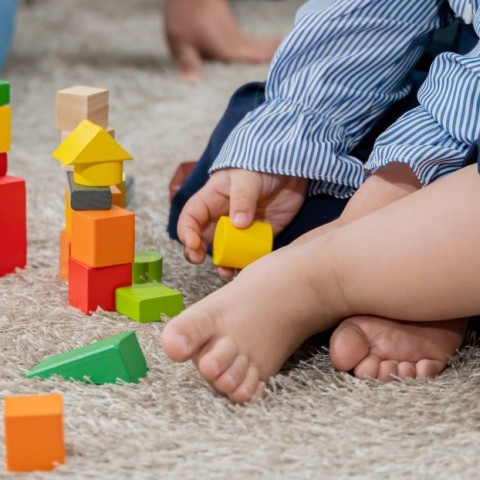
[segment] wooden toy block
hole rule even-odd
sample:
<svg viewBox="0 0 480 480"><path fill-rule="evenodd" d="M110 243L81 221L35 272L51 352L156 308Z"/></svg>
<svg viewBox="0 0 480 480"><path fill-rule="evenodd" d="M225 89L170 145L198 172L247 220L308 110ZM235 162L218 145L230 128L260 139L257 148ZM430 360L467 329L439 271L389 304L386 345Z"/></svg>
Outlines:
<svg viewBox="0 0 480 480"><path fill-rule="evenodd" d="M120 189L116 185L112 185L110 188L112 196L112 204L120 207L123 208L125 207L124 196L124 195Z"/></svg>
<svg viewBox="0 0 480 480"><path fill-rule="evenodd" d="M0 80L0 106L9 104L10 102L10 86L9 82L4 80Z"/></svg>
<svg viewBox="0 0 480 480"><path fill-rule="evenodd" d="M67 184L70 196L70 205L73 210L107 210L111 208L112 204L112 194L109 187L87 187L78 184L73 181L71 172L67 172Z"/></svg>
<svg viewBox="0 0 480 480"><path fill-rule="evenodd" d="M71 237L71 223L72 211L70 203L70 196L68 191L68 187L65 187L65 194L64 192L65 207L64 211L65 217L65 229Z"/></svg>
<svg viewBox="0 0 480 480"><path fill-rule="evenodd" d="M26 213L26 189L24 179L8 176L4 176L0 178L0 276L13 272L17 268L24 268L26 264L27 246Z"/></svg>
<svg viewBox="0 0 480 480"><path fill-rule="evenodd" d="M106 311L115 311L115 292L117 288L132 285L132 265L128 264L97 268L90 267L70 257L68 271L69 278L68 293L68 298L69 304L77 308L86 314L95 311L99 307Z"/></svg>
<svg viewBox="0 0 480 480"><path fill-rule="evenodd" d="M136 383L147 374L147 366L145 358L136 336L135 332L126 332L46 359L38 364L25 375L29 378L35 377L46 378L57 375L67 380L74 380L82 382L98 384L117 383L118 380L131 383Z"/></svg>
<svg viewBox="0 0 480 480"><path fill-rule="evenodd" d="M107 89L84 86L76 86L58 91L56 97L56 129L62 131L72 131L82 120L87 119L99 125L104 128L108 128L108 119L109 107L108 103L109 97L109 93Z"/></svg>
<svg viewBox="0 0 480 480"><path fill-rule="evenodd" d="M125 203L127 206L131 205L134 199L135 191L135 184L134 177L129 175L127 175L125 179Z"/></svg>
<svg viewBox="0 0 480 480"><path fill-rule="evenodd" d="M89 164L75 165L74 168L73 179L77 184L87 186L109 186L118 184L122 180L123 174L123 162L114 161L116 162L112 162L97 164Z"/></svg>
<svg viewBox="0 0 480 480"><path fill-rule="evenodd" d="M71 131L62 131L61 134L61 141L63 142L71 133ZM115 138L115 129L111 127L110 126L107 130L106 128L107 133L114 138Z"/></svg>
<svg viewBox="0 0 480 480"><path fill-rule="evenodd" d="M0 152L9 152L11 145L11 110L9 105L0 106Z"/></svg>
<svg viewBox="0 0 480 480"><path fill-rule="evenodd" d="M181 187L191 172L198 162L196 161L187 161L189 162L184 162L179 165L178 166L171 179L169 185L169 197L170 203L173 198Z"/></svg>
<svg viewBox="0 0 480 480"><path fill-rule="evenodd" d="M70 236L66 230L62 230L60 233L60 276L64 281L68 282L69 274L69 262L71 254L71 245Z"/></svg>
<svg viewBox="0 0 480 480"><path fill-rule="evenodd" d="M131 155L114 139L101 127L87 120L83 120L60 145L52 154L54 158L64 164L69 165L98 164L96 163L123 161L132 159ZM115 183L120 183L121 179Z"/></svg>
<svg viewBox="0 0 480 480"><path fill-rule="evenodd" d="M273 247L273 230L271 225L265 222L255 221L247 228L241 229L234 227L229 218L230 217L222 216L218 220L214 235L213 246L213 261L214 265L241 269L263 256L271 252Z"/></svg>
<svg viewBox="0 0 480 480"><path fill-rule="evenodd" d="M72 210L71 229L71 257L91 267L102 267L132 263L134 258L135 232L135 214L114 205L110 210L88 211L78 211Z"/></svg>
<svg viewBox="0 0 480 480"><path fill-rule="evenodd" d="M7 153L0 153L0 177L7 175L8 165L8 157Z"/></svg>
<svg viewBox="0 0 480 480"><path fill-rule="evenodd" d="M63 396L59 394L48 394L45 395L11 396L5 398L4 409L4 421L7 470L14 472L48 471L54 469L56 465L65 463L64 425L63 418Z"/></svg>
<svg viewBox="0 0 480 480"><path fill-rule="evenodd" d="M160 282L162 278L163 262L162 254L152 251L136 251L132 271L132 280L133 284L143 284L151 282Z"/></svg>
<svg viewBox="0 0 480 480"><path fill-rule="evenodd" d="M131 319L141 323L160 321L162 314L171 317L179 314L183 309L183 298L180 292L160 284L156 283L147 283L149 284L135 285L128 287L123 287L116 290L116 311Z"/></svg>

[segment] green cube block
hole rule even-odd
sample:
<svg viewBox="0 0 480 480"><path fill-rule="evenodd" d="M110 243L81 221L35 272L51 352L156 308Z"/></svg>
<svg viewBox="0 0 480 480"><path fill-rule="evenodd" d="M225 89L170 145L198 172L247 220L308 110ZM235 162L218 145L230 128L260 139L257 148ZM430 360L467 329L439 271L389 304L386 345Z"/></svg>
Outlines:
<svg viewBox="0 0 480 480"><path fill-rule="evenodd" d="M9 82L4 80L0 80L0 106L5 105L10 103L10 84Z"/></svg>
<svg viewBox="0 0 480 480"><path fill-rule="evenodd" d="M172 317L180 313L183 309L183 296L177 291L158 283L146 283L148 284L135 285L128 287L121 287L116 290L116 311L132 319L141 323L160 321L162 314Z"/></svg>
<svg viewBox="0 0 480 480"><path fill-rule="evenodd" d="M35 377L46 378L56 375L60 376L67 380L74 380L98 384L115 383L119 380L135 383L147 374L147 366L145 358L137 339L135 332L127 332L48 358L38 364L25 375L29 378Z"/></svg>
<svg viewBox="0 0 480 480"><path fill-rule="evenodd" d="M132 284L143 284L151 282L160 282L162 278L163 264L163 259L160 253L149 251L136 251L132 271Z"/></svg>

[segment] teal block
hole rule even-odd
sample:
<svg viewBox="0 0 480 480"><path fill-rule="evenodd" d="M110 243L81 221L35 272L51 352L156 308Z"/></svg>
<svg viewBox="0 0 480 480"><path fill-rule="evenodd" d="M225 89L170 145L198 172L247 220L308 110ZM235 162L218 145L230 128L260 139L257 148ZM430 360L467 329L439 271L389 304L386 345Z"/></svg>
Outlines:
<svg viewBox="0 0 480 480"><path fill-rule="evenodd" d="M10 103L10 84L9 82L4 80L0 80L0 106L5 105Z"/></svg>
<svg viewBox="0 0 480 480"><path fill-rule="evenodd" d="M180 292L160 284L156 283L146 283L148 284L135 285L128 287L121 287L116 290L116 311L140 323L160 321L162 314L171 317L178 315L183 309L183 298Z"/></svg>
<svg viewBox="0 0 480 480"><path fill-rule="evenodd" d="M127 332L45 359L26 374L28 378L36 377L48 378L54 375L60 376L67 380L74 380L96 384L115 383L119 380L136 383L140 378L145 377L148 369L145 358L137 339L135 332Z"/></svg>
<svg viewBox="0 0 480 480"><path fill-rule="evenodd" d="M132 284L143 284L151 282L161 282L163 267L163 259L160 253L149 251L136 251L132 269Z"/></svg>

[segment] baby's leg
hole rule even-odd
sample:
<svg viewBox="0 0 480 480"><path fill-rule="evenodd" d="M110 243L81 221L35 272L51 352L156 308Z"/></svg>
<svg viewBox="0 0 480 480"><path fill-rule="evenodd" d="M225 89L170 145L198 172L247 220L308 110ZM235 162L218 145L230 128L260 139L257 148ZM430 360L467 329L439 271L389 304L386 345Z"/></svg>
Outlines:
<svg viewBox="0 0 480 480"><path fill-rule="evenodd" d="M480 255L476 254L480 235L480 223L477 219L480 202L480 177L472 166L449 176L422 190L353 222L303 244L286 247L250 266L231 283L188 309L166 326L162 338L163 346L168 356L176 361L194 360L203 376L235 401L248 401L268 377L276 373L286 359L302 342L313 334L338 323L341 319L358 315L369 315L407 321L427 322L472 316L480 312L480 296L477 291L480 278Z"/></svg>

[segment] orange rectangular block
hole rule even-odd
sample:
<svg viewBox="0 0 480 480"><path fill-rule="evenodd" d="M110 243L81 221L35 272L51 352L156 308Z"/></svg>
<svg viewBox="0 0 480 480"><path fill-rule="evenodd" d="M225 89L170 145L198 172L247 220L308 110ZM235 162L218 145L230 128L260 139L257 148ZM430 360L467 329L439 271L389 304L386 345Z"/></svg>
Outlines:
<svg viewBox="0 0 480 480"><path fill-rule="evenodd" d="M71 254L71 245L70 236L66 230L62 230L60 233L60 247L59 251L60 253L60 276L64 281L68 282L69 274L69 261Z"/></svg>
<svg viewBox="0 0 480 480"><path fill-rule="evenodd" d="M37 470L45 471L54 469L57 464L65 463L64 427L63 422L63 396L59 394L50 394L46 395L36 395L9 397L5 398L4 411L5 441L7 470L18 472L29 472Z"/></svg>
<svg viewBox="0 0 480 480"><path fill-rule="evenodd" d="M68 187L65 187L65 191L64 195L65 201L65 229L70 236L71 234L71 213L72 211L70 201L70 195L68 189Z"/></svg>
<svg viewBox="0 0 480 480"><path fill-rule="evenodd" d="M110 210L89 211L78 211L72 210L71 215L72 230L71 235L71 257L91 267L102 267L132 263L134 258L135 240L135 217L134 213L114 205Z"/></svg>
<svg viewBox="0 0 480 480"><path fill-rule="evenodd" d="M125 197L124 192L123 192L115 185L114 185L110 187L110 188L112 195L112 204L123 208L125 207L125 201L124 203Z"/></svg>

